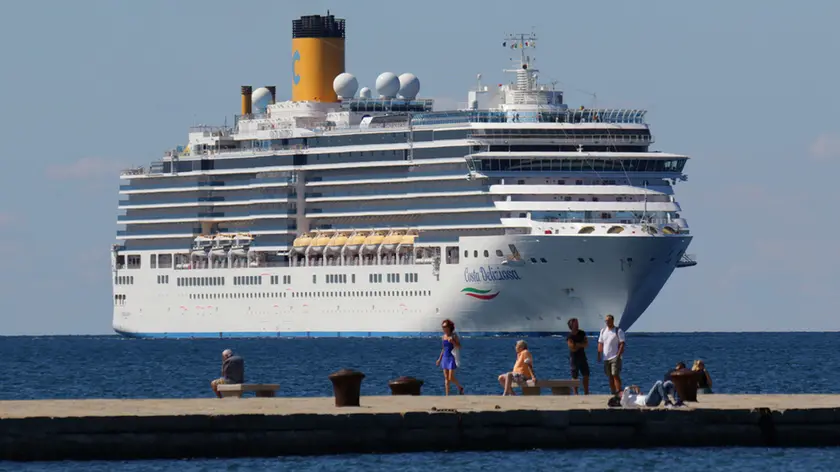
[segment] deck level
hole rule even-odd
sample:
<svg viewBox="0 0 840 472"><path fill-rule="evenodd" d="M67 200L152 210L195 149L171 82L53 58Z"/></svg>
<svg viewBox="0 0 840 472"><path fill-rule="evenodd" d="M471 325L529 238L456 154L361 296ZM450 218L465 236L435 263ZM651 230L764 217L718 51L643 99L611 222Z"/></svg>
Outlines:
<svg viewBox="0 0 840 472"><path fill-rule="evenodd" d="M840 446L840 395L708 395L686 408L637 410L607 409L607 396L542 396L520 397L478 396L362 397L360 408L335 408L332 398L270 398L220 399L0 401L0 460L128 459L271 456L284 455L423 451L649 447L672 446Z"/></svg>

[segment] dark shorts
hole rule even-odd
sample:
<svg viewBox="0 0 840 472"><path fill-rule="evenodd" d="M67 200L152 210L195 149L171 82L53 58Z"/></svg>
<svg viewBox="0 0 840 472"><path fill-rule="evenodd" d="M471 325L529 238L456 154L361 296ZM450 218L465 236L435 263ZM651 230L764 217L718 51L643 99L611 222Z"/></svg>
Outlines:
<svg viewBox="0 0 840 472"><path fill-rule="evenodd" d="M590 373L588 362L586 358L580 358L570 357L570 361L571 379L578 379L580 374L584 377L588 377Z"/></svg>

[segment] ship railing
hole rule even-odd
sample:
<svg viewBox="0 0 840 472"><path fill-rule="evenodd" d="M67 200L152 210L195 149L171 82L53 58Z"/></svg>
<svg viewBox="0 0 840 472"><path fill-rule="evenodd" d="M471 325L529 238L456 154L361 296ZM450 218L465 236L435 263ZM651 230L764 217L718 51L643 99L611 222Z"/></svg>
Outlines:
<svg viewBox="0 0 840 472"><path fill-rule="evenodd" d="M607 134L599 135L568 135L568 136L537 134L526 134L508 135L504 137L499 137L491 135L473 134L466 138L474 144L500 144L504 145L524 142L531 143L537 142L550 144L557 143L580 144L599 144L603 142L610 144L633 144L646 145L654 142L653 136L647 135L611 135Z"/></svg>
<svg viewBox="0 0 840 472"><path fill-rule="evenodd" d="M125 169L121 171L121 175L143 175L147 174L147 169L144 167L135 167L133 168Z"/></svg>
<svg viewBox="0 0 840 472"><path fill-rule="evenodd" d="M600 108L598 109L550 109L535 111L479 110L428 111L418 112L405 112L410 116L411 126L437 126L450 124L485 123L601 123L628 124L645 124L646 109L616 109ZM356 125L327 122L310 130L317 134L322 134L352 130L357 132L374 131L383 127L392 128L410 128L407 121L374 124L369 128L363 129ZM271 117L265 114L238 115L234 118L236 124L245 119L253 120L262 119L270 120L259 125L261 129L268 129L274 125L278 131L290 131L282 123L270 123Z"/></svg>
<svg viewBox="0 0 840 472"><path fill-rule="evenodd" d="M196 132L219 133L216 135L229 135L233 130L233 128L226 126L200 125L190 126L189 131L192 132Z"/></svg>
<svg viewBox="0 0 840 472"><path fill-rule="evenodd" d="M648 224L651 225L670 225L677 229L675 223L666 219L652 218L645 218L643 221L639 219L621 218L611 218L607 219L593 218L557 218L543 217L541 218L532 218L533 221L545 223L569 223L592 224L613 224L636 225Z"/></svg>
<svg viewBox="0 0 840 472"><path fill-rule="evenodd" d="M690 254L683 254L679 261L677 263L677 267L688 267L692 266L697 265L696 255Z"/></svg>

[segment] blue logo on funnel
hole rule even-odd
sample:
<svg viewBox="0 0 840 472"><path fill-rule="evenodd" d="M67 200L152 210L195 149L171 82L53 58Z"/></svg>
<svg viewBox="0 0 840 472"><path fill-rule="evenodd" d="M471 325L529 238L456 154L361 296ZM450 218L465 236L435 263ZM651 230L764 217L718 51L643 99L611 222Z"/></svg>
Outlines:
<svg viewBox="0 0 840 472"><path fill-rule="evenodd" d="M296 62L300 61L301 58L299 50L295 50L293 54L293 64L292 68L293 76L293 82L296 86L300 81L300 75L296 74L295 68Z"/></svg>

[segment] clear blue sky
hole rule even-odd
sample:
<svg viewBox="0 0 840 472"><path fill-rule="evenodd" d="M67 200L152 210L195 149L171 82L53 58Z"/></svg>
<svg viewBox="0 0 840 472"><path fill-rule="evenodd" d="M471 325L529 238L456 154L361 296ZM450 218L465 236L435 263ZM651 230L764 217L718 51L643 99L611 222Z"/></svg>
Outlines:
<svg viewBox="0 0 840 472"><path fill-rule="evenodd" d="M689 154L688 181L677 186L677 195L695 237L689 252L698 254L699 266L678 270L634 329L644 331L840 330L840 258L837 174L840 164L840 66L837 61L839 1L784 2L773 0L683 2L571 1L305 1L111 1L28 1L5 2L0 20L0 137L2 141L2 172L0 176L0 334L111 333L110 245L114 242L119 169L159 158L164 150L185 142L188 125L195 123L220 124L237 112L240 85L276 84L281 99L290 96L290 21L303 14L331 12L347 20L347 69L369 87L380 71L415 72L422 82L421 95L452 103L464 102L478 72L490 83L502 81L510 52L499 45L504 33L535 30L541 36L536 55L543 79L558 79L572 104L592 104L585 91L596 92L599 106L646 107L659 150Z"/></svg>

